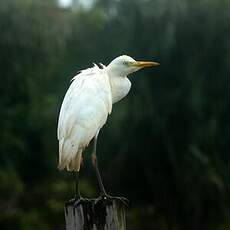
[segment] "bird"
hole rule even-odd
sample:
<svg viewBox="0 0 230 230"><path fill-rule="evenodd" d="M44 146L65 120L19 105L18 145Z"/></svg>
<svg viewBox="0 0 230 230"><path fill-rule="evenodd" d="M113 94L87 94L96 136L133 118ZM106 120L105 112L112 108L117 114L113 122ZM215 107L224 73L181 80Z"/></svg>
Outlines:
<svg viewBox="0 0 230 230"><path fill-rule="evenodd" d="M79 172L81 167L83 151L89 144L93 139L94 141L92 155L92 163L96 171L96 174L101 195L105 197L107 196L98 167L96 150L97 148L97 141L100 130L106 123L108 117L112 111L113 104L119 101L127 95L131 87L131 82L128 77L128 75L145 67L158 66L159 62L149 61L138 61L127 55L122 55L112 60L107 66L100 64L100 66L94 64L94 66L80 71L77 75L72 78L70 85L66 93L62 103L58 119L57 136L59 143L59 161L58 168L76 172L76 198L80 198L79 186L78 188Z"/></svg>

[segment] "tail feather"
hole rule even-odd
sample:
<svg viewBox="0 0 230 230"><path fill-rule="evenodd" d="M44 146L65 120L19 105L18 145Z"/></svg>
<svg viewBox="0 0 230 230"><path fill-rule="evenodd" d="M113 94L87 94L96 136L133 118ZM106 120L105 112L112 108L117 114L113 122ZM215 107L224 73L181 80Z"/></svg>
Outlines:
<svg viewBox="0 0 230 230"><path fill-rule="evenodd" d="M82 155L82 149L80 148L75 144L73 146L70 141L62 139L59 143L59 163L58 167L61 171L62 170L66 168L69 171L78 171L80 170Z"/></svg>
<svg viewBox="0 0 230 230"><path fill-rule="evenodd" d="M71 160L67 165L66 167L68 171L79 171L80 169L81 164L82 160L82 150L79 150L76 154L74 158L72 159Z"/></svg>

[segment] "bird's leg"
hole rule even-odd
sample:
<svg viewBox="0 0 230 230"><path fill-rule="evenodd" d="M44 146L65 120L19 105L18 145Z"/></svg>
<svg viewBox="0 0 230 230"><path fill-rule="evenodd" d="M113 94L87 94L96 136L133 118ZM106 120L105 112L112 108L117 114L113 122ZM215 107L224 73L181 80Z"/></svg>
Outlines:
<svg viewBox="0 0 230 230"><path fill-rule="evenodd" d="M97 136L99 135L96 135L94 139L94 143L92 155L92 163L95 169L97 178L101 196L98 200L98 202L104 201L111 202L111 200L117 200L121 202L126 206L128 206L129 201L126 198L122 197L115 197L108 195L105 191L104 185L103 185L100 173L98 167L96 151L97 145Z"/></svg>
<svg viewBox="0 0 230 230"><path fill-rule="evenodd" d="M81 194L80 196L79 183L79 173L77 170L75 173L75 194L74 198L70 199L67 203L66 201L66 204L78 204L82 199Z"/></svg>
<svg viewBox="0 0 230 230"><path fill-rule="evenodd" d="M79 172L76 172L75 185L75 200L77 200L81 198L79 187Z"/></svg>
<svg viewBox="0 0 230 230"><path fill-rule="evenodd" d="M102 197L106 197L107 195L105 191L104 185L103 185L100 173L98 168L97 157L96 153L97 143L97 134L96 137L94 139L94 143L92 155L92 163L94 167L96 172L96 176L97 178L100 191L100 193Z"/></svg>

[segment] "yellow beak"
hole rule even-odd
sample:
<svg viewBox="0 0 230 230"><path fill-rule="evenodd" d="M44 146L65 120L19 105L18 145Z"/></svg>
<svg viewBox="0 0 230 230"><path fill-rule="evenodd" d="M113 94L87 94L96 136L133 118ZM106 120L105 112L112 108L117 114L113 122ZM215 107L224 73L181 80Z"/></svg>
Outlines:
<svg viewBox="0 0 230 230"><path fill-rule="evenodd" d="M134 62L130 62L129 65L132 66L139 67L143 68L144 67L159 66L161 64L157 62L147 61L136 61Z"/></svg>

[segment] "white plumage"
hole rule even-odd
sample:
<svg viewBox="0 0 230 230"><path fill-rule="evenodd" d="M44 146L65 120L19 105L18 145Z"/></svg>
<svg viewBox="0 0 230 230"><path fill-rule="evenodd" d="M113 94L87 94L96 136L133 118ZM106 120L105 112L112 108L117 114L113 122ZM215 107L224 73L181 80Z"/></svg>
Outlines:
<svg viewBox="0 0 230 230"><path fill-rule="evenodd" d="M99 129L105 124L108 114L111 113L112 107L112 100L109 79L104 69L94 66L94 67L81 71L81 73L74 77L72 82L67 92L62 105L59 118L58 127L59 153L59 166L62 170L65 166L69 171L74 169L79 170L81 159L81 155L84 148L88 145L90 141L96 134Z"/></svg>
<svg viewBox="0 0 230 230"><path fill-rule="evenodd" d="M73 78L70 86L64 98L61 108L59 117L57 134L59 142L59 168L62 169L66 168L71 171L79 171L80 167L83 150L98 133L102 127L106 122L108 116L112 110L112 104L122 99L130 91L131 83L127 77L128 74L146 66L150 66L159 63L151 62L138 62L128 56L124 55L113 60L107 67L102 65L102 69L95 65L91 68L82 71Z"/></svg>

